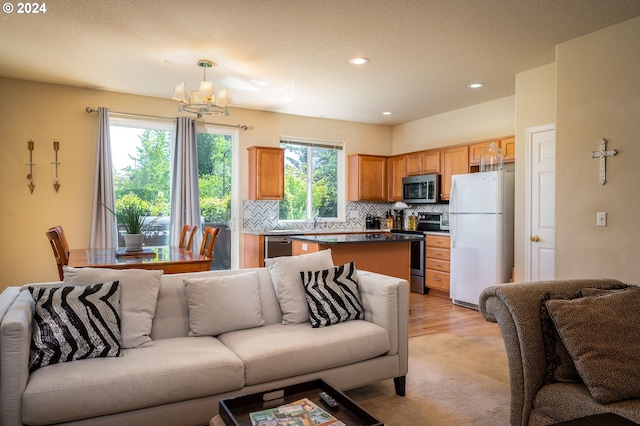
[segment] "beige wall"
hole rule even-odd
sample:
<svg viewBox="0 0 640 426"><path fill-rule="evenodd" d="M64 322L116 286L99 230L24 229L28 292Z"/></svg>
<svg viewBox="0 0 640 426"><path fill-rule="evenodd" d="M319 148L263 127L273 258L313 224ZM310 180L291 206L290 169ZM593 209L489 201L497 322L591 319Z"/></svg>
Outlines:
<svg viewBox="0 0 640 426"><path fill-rule="evenodd" d="M640 83L640 18L636 18L560 45L557 49L557 77L556 214L556 277L610 277L640 284L640 240L640 200L638 188L640 181ZM607 148L619 151L615 157L607 159L607 184L599 185L598 160L590 158L590 152L598 150L601 137L608 140ZM600 210L608 213L608 227L596 227L596 214Z"/></svg>
<svg viewBox="0 0 640 426"><path fill-rule="evenodd" d="M39 281L58 280L58 276L52 253L44 233L48 228L59 224L63 226L71 248L87 247L89 243L90 220L94 173L97 114L87 114L84 108L104 106L113 111L171 117L177 115L177 105L173 100L0 78L0 179L0 228L4 243L0 252L0 291L7 286ZM229 117L214 117L208 121L230 124L247 124L250 130L240 132L240 177L247 176L247 160L246 147L254 145L277 146L281 135L344 141L347 155L356 152L384 155L391 155L391 127L311 118L241 109L232 109ZM58 193L54 191L52 168L54 139L60 141L61 187ZM26 166L28 159L27 142L34 139L34 182L36 186L33 194L29 194ZM246 179L241 179L238 202L246 198L247 190Z"/></svg>
<svg viewBox="0 0 640 426"><path fill-rule="evenodd" d="M526 225L525 220L525 199L526 189L525 164L528 156L526 152L525 141L527 128L537 126L554 123L555 119L555 62L547 65L518 74L516 76L515 128L516 144L515 223L514 265L515 269L515 281L524 281L525 248L529 241L529 236L525 234Z"/></svg>
<svg viewBox="0 0 640 426"><path fill-rule="evenodd" d="M515 95L483 103L403 124L393 127L393 155L469 142L514 134Z"/></svg>

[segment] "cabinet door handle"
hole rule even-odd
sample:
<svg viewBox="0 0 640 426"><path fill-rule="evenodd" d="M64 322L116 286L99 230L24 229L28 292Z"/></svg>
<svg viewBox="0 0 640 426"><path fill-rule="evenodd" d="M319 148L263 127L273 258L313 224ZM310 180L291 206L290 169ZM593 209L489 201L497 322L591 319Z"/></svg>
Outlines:
<svg viewBox="0 0 640 426"><path fill-rule="evenodd" d="M440 278L436 277L434 277L434 281L440 281Z"/></svg>

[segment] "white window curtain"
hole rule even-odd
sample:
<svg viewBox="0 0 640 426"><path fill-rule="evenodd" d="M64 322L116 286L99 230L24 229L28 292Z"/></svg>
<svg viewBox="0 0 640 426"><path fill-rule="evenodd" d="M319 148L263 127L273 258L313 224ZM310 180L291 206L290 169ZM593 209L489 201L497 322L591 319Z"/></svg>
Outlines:
<svg viewBox="0 0 640 426"><path fill-rule="evenodd" d="M115 201L112 174L112 167L110 137L109 114L108 108L102 107L98 107L98 114L99 119L96 156L96 161L94 185L91 228L90 239L90 248L108 248L117 247L117 230L114 216L104 207L106 206L115 211Z"/></svg>
<svg viewBox="0 0 640 426"><path fill-rule="evenodd" d="M199 199L198 172L198 167L195 120L188 117L178 117L176 121L176 129L171 148L171 168L172 172L171 183L170 244L175 245L179 244L179 239L183 224L198 225L198 229L194 237L192 251L198 252L202 239L203 223L201 219Z"/></svg>

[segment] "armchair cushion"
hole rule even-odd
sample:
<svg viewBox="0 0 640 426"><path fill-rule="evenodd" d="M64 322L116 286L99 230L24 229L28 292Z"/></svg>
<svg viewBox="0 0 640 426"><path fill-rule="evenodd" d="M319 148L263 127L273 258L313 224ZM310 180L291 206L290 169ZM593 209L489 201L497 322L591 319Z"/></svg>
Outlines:
<svg viewBox="0 0 640 426"><path fill-rule="evenodd" d="M568 352L571 356L582 379L597 402L606 404L627 399L640 397L640 329L637 325L640 321L640 287L631 287L624 290L596 296L570 299L553 299L546 302L549 313Z"/></svg>

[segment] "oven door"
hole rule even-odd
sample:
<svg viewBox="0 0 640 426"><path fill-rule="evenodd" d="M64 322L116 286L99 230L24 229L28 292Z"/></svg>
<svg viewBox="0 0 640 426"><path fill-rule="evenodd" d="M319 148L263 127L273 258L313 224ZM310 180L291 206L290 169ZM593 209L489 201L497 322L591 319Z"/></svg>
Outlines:
<svg viewBox="0 0 640 426"><path fill-rule="evenodd" d="M425 293L425 238L418 240L411 241L411 251L410 255L411 259L410 266L410 291L423 294Z"/></svg>

